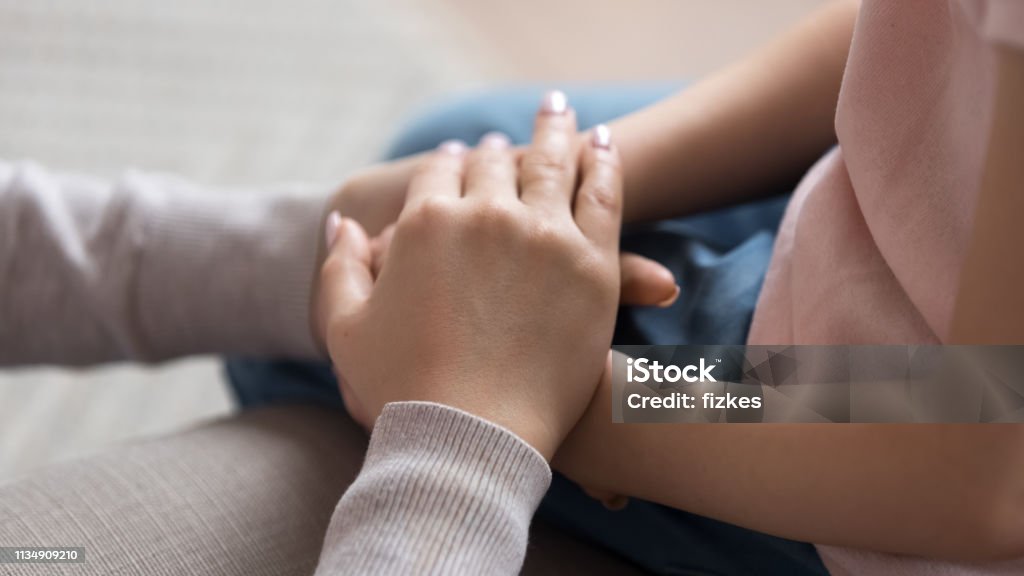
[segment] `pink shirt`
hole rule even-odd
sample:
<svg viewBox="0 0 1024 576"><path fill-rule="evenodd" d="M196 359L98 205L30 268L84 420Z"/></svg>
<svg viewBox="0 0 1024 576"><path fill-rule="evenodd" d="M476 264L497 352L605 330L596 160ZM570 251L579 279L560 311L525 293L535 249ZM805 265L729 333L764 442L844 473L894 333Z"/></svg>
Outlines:
<svg viewBox="0 0 1024 576"><path fill-rule="evenodd" d="M755 344L936 343L947 337L960 270L968 243L973 209L980 185L996 92L996 42L1024 50L1024 3L1016 0L966 1L906 0L892 1L864 0L858 19L840 94L835 122L839 146L817 163L796 190L780 229L771 265L754 316L749 342Z"/></svg>
<svg viewBox="0 0 1024 576"><path fill-rule="evenodd" d="M795 192L781 226L749 338L751 344L871 344L940 343L948 337L961 265L969 242L973 209L981 182L996 93L996 44L1024 50L1024 0L864 0L858 17L840 94L835 122L839 145L813 167ZM987 566L968 566L820 546L819 551L832 574L1019 574L1024 572L1024 560Z"/></svg>

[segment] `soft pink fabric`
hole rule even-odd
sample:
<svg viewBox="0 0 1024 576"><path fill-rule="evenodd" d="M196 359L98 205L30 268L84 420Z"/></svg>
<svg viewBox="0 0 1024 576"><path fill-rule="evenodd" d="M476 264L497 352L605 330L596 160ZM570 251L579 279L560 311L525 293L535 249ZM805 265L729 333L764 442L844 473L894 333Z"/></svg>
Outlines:
<svg viewBox="0 0 1024 576"><path fill-rule="evenodd" d="M864 0L858 19L837 107L836 124L839 146L817 163L795 192L782 224L749 337L750 344L893 344L942 342L948 336L960 268L968 245L973 208L979 189L992 117L996 84L996 44L1024 50L1024 2L1017 0ZM1024 562L985 567L970 567L825 547L818 548L833 574L987 574L1024 573Z"/></svg>

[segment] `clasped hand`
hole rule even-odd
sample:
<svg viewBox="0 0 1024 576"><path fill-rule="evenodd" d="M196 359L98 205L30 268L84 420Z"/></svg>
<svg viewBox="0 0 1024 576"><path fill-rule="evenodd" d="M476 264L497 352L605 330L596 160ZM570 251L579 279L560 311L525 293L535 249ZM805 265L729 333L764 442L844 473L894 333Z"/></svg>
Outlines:
<svg viewBox="0 0 1024 576"><path fill-rule="evenodd" d="M585 139L577 138L575 114L559 93L549 95L537 116L532 144L515 152L501 134L487 135L473 151L451 141L419 161L408 184L401 212L393 226L372 242L359 222L333 214L329 219L329 250L321 270L315 305L316 326L341 377L344 400L355 418L368 427L388 402L417 400L435 402L459 408L510 429L549 459L588 406L606 363L620 290L619 234L622 210L622 181L619 157L606 128L598 127ZM634 256L628 263L641 279L633 291L664 296L666 279L673 290L672 275L652 262Z"/></svg>

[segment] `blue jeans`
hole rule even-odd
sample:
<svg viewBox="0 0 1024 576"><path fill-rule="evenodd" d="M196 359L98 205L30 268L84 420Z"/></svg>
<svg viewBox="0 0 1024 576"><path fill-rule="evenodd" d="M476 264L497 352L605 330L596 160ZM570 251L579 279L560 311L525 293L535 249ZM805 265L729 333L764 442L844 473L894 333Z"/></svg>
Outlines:
<svg viewBox="0 0 1024 576"><path fill-rule="evenodd" d="M625 228L621 248L662 261L675 275L683 289L677 302L668 309L621 307L613 340L622 344L744 344L754 307L770 257L774 236L788 197L781 194L776 198L685 218ZM812 545L779 538L649 502L634 500L623 511L609 512L571 482L557 474L538 512L543 519L614 551L653 573L707 575L826 575L826 571ZM499 130L518 143L529 141L532 119L542 92L541 88L524 87L477 94L449 101L411 121L389 150L387 158L396 158L434 148L439 143L452 137L474 144L486 131ZM229 359L226 368L234 392L242 408L279 403L309 402L343 408L337 385L328 364L256 359ZM658 100L679 86L568 89L569 100L577 111L581 129L620 116Z"/></svg>

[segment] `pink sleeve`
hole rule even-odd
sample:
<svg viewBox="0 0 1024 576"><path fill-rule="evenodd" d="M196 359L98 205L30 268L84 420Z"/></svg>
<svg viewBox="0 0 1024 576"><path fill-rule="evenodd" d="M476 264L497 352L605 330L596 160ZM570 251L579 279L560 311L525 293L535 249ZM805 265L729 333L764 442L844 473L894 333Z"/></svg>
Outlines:
<svg viewBox="0 0 1024 576"><path fill-rule="evenodd" d="M980 32L984 37L993 42L1008 45L1016 49L1024 50L1024 2L1017 0L986 0L982 7L982 18L980 24Z"/></svg>

